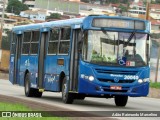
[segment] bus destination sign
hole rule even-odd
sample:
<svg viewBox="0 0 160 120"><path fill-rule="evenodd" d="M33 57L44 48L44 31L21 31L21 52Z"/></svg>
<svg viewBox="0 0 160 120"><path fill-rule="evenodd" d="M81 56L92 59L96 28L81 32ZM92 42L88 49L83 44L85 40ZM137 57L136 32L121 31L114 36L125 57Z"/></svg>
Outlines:
<svg viewBox="0 0 160 120"><path fill-rule="evenodd" d="M110 19L112 18L108 19L100 18L95 18L97 19L93 19L92 26L95 27L101 27L105 28L103 27L118 28L133 29L144 30L145 28L145 23L141 21L135 20L131 20L117 19Z"/></svg>

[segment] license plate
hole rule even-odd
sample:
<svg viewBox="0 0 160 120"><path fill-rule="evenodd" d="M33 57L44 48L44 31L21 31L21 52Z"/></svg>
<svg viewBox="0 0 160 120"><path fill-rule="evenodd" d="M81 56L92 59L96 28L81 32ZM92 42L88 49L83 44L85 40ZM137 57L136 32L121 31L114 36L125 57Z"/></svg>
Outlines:
<svg viewBox="0 0 160 120"><path fill-rule="evenodd" d="M122 90L122 87L120 86L110 86L110 89L113 90Z"/></svg>

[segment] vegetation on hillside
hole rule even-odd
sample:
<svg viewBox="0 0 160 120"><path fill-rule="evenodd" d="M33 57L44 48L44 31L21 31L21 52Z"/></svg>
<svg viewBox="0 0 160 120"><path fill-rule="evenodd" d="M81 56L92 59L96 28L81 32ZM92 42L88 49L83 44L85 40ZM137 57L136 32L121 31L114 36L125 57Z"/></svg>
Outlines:
<svg viewBox="0 0 160 120"><path fill-rule="evenodd" d="M160 0L151 0L152 5L153 4L155 4L159 3L160 5Z"/></svg>
<svg viewBox="0 0 160 120"><path fill-rule="evenodd" d="M61 18L61 14L57 13L51 13L53 14L49 14L51 15L46 18L47 20L50 19L60 19Z"/></svg>
<svg viewBox="0 0 160 120"><path fill-rule="evenodd" d="M8 36L3 36L2 39L2 49L5 50L10 50L10 34L11 36L10 32L12 32L8 29L4 29L4 30L7 35Z"/></svg>
<svg viewBox="0 0 160 120"><path fill-rule="evenodd" d="M15 15L19 15L21 11L24 11L29 9L28 6L17 0L9 0L8 5L6 9L7 12L17 14Z"/></svg>
<svg viewBox="0 0 160 120"><path fill-rule="evenodd" d="M151 36L151 38L156 39L160 39L160 34L158 33L152 33Z"/></svg>

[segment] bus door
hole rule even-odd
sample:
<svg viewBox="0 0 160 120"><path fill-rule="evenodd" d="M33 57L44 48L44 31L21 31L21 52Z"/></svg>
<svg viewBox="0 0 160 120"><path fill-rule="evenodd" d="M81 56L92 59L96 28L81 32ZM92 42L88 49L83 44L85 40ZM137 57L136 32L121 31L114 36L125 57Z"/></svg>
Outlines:
<svg viewBox="0 0 160 120"><path fill-rule="evenodd" d="M78 91L78 68L79 70L78 66L79 68L78 62L79 64L79 57L81 42L80 44L79 40L81 37L79 36L81 31L79 30L81 29L74 29L73 32L72 46L71 50L70 67L70 76L69 74L70 78L70 90L73 91Z"/></svg>
<svg viewBox="0 0 160 120"><path fill-rule="evenodd" d="M17 35L15 43L16 43L15 46L14 62L14 68L13 72L14 70L13 75L14 73L13 80L13 84L20 84L20 79L19 75L20 71L20 60L21 52L22 48L21 50L22 46L22 33L21 35Z"/></svg>
<svg viewBox="0 0 160 120"><path fill-rule="evenodd" d="M44 89L44 85L43 84L44 80L45 66L44 61L45 63L46 51L46 43L48 39L48 32L43 32L41 35L40 45L38 46L40 46L39 49L38 64L38 88L40 89Z"/></svg>

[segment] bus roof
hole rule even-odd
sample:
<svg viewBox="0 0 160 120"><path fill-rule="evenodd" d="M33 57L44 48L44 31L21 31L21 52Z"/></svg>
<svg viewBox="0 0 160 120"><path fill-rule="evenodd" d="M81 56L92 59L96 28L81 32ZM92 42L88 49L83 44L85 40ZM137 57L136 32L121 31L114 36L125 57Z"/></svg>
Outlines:
<svg viewBox="0 0 160 120"><path fill-rule="evenodd" d="M20 31L18 30L24 31L35 30L40 29L45 27L54 28L52 27L66 26L70 26L74 24L81 24L82 23L84 18L75 18L73 19L69 19L63 20L53 21L41 23L33 24L24 25L18 26L16 26L11 30L16 31Z"/></svg>
<svg viewBox="0 0 160 120"><path fill-rule="evenodd" d="M35 30L48 27L49 28L64 26L70 26L78 24L82 24L84 20L85 21L92 20L94 18L105 18L118 19L133 20L144 21L142 22L148 23L148 21L146 20L139 19L137 18L133 18L121 16L114 16L98 15L89 15L91 16L80 18L76 18L63 20L53 21L41 23L35 24L31 24L27 25L15 26L12 30L14 31L12 32L20 31L24 32L25 31Z"/></svg>

